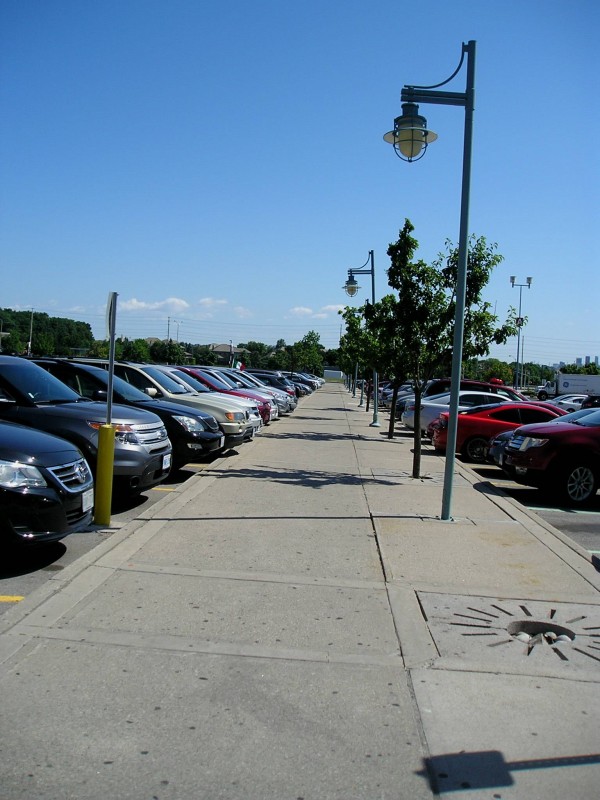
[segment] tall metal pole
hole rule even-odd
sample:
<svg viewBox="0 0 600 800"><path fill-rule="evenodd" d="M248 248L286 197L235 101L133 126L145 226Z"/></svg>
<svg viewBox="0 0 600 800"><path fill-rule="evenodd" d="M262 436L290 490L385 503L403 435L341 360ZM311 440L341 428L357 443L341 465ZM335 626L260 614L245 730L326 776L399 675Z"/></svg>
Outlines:
<svg viewBox="0 0 600 800"><path fill-rule="evenodd" d="M468 236L473 120L475 88L474 87L476 41L471 41L465 46L468 57L467 64L467 77L465 99L465 119L459 245L455 322L453 348L449 418L442 503L441 520L451 520L451 510L457 435L459 397L462 362L468 252Z"/></svg>
<svg viewBox="0 0 600 800"><path fill-rule="evenodd" d="M520 376L520 351L521 329L521 324L520 324L522 309L522 285L519 285L519 303L518 318L517 322L518 326L517 355L516 359L515 382L515 389L519 390Z"/></svg>
<svg viewBox="0 0 600 800"><path fill-rule="evenodd" d="M472 40L462 45L461 60L456 70L447 80L432 86L405 85L400 95L404 113L394 120L394 130L383 135L384 141L392 144L397 155L405 161L418 160L424 153L429 143L437 139L437 135L426 128L427 120L418 114L418 103L425 103L464 106L465 112L459 244L455 305L450 402L441 519L450 521L457 433L459 397L462 363L468 256L468 232L475 83L475 66L476 42ZM451 82L461 69L466 54L467 61L466 89L465 93L439 91L439 87Z"/></svg>
<svg viewBox="0 0 600 800"><path fill-rule="evenodd" d="M375 367L373 369L373 418L370 427L381 427L378 418L378 373ZM369 253L371 266L372 300L373 306L375 303L375 276L374 253L372 249Z"/></svg>

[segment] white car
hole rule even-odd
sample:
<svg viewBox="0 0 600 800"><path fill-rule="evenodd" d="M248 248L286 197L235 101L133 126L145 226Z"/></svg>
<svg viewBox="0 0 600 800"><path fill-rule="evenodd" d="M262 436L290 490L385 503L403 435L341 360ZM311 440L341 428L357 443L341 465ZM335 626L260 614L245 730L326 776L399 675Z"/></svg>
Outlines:
<svg viewBox="0 0 600 800"><path fill-rule="evenodd" d="M561 395L550 401L554 405L568 412L579 410L584 399L586 399L587 395L577 394L569 394L565 395Z"/></svg>
<svg viewBox="0 0 600 800"><path fill-rule="evenodd" d="M432 396L421 402L420 425L422 432L426 435L429 424L437 419L442 412L450 410L450 392ZM465 390L460 390L459 395L459 411L476 406L511 402L506 398L495 394ZM413 399L407 406L401 416L401 421L406 427L414 429L414 419L415 403Z"/></svg>

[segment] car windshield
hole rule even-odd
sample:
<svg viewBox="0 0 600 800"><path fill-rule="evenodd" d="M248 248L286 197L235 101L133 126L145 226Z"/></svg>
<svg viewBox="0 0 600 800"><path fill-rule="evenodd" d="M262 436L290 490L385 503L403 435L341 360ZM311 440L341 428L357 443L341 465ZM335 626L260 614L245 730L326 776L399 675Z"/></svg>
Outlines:
<svg viewBox="0 0 600 800"><path fill-rule="evenodd" d="M33 363L15 358L14 363L5 363L0 366L0 373L4 379L22 394L27 396L36 404L54 404L72 402L89 402L44 369Z"/></svg>
<svg viewBox="0 0 600 800"><path fill-rule="evenodd" d="M127 402L151 402L149 396L118 376L113 376L113 391L118 394L121 398ZM104 369L97 372L105 373ZM108 379L106 379L106 383L108 384Z"/></svg>
<svg viewBox="0 0 600 800"><path fill-rule="evenodd" d="M234 377L234 376L222 371L216 371L211 373L211 377L216 375L223 381L231 388L239 388L239 384L246 388L256 388L252 383L239 377Z"/></svg>
<svg viewBox="0 0 600 800"><path fill-rule="evenodd" d="M146 394L118 376L113 375L113 391L120 396L118 402L122 399L128 402L151 402L150 398ZM90 366L81 371L91 374L99 381L101 381L106 389L108 388L108 373L104 369Z"/></svg>
<svg viewBox="0 0 600 800"><path fill-rule="evenodd" d="M223 376L212 373L208 374L203 371L200 371L200 374L205 376L206 378L211 384L214 387L219 391L229 391L233 388L233 384L227 383L227 379Z"/></svg>
<svg viewBox="0 0 600 800"><path fill-rule="evenodd" d="M211 391L208 388L198 380L187 373L182 372L178 370L173 370L172 373L174 376L184 382L193 390L199 393L207 393Z"/></svg>
<svg viewBox="0 0 600 800"><path fill-rule="evenodd" d="M581 413L580 411L565 415L559 418L561 422L569 422L578 425L588 427L595 427L600 426L600 409L597 408L593 409L584 409L583 412L588 411L592 413Z"/></svg>
<svg viewBox="0 0 600 800"><path fill-rule="evenodd" d="M144 367L144 371L151 377L164 389L169 393L181 395L186 394L193 394L193 390L188 386L172 378L167 374L151 366Z"/></svg>

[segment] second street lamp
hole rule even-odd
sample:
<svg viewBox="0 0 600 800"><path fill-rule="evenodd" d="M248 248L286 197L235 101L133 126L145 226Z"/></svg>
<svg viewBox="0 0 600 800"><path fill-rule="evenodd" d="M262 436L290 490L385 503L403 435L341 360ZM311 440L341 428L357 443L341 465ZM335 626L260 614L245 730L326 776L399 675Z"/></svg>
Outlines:
<svg viewBox="0 0 600 800"><path fill-rule="evenodd" d="M427 129L427 120L418 114L418 103L424 103L463 106L465 111L460 224L452 364L450 402L441 519L450 521L457 434L459 396L462 362L468 250L468 228L475 80L475 64L476 42L472 40L462 46L461 58L457 68L449 78L438 84L430 86L404 85L401 94L403 114L394 120L394 129L383 136L384 140L393 145L396 154L405 161L414 161L423 156L429 143L437 140L437 135ZM438 91L439 87L448 84L461 70L466 55L467 59L466 92Z"/></svg>
<svg viewBox="0 0 600 800"><path fill-rule="evenodd" d="M521 360L522 362L521 337L521 329L524 323L522 315L522 288L526 286L530 289L532 281L532 277L527 277L525 284L516 283L516 276L510 276L510 281L513 289L516 285L519 289L519 307L517 321L518 332L517 345L516 368L515 373L514 388L518 390L523 381Z"/></svg>
<svg viewBox="0 0 600 800"><path fill-rule="evenodd" d="M370 250L368 259L362 267L357 269L348 269L348 278L343 288L349 297L354 297L357 293L360 287L354 277L357 274L366 274L371 275L372 293L372 303L375 304L375 278L374 251ZM377 370L373 367L373 417L370 427L380 427L378 416L378 375ZM370 263L370 269L364 268Z"/></svg>

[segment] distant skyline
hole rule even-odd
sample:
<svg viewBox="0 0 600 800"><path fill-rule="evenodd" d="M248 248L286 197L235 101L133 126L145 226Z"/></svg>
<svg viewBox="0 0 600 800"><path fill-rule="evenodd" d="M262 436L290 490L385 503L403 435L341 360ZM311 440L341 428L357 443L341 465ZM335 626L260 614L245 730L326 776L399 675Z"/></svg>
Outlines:
<svg viewBox="0 0 600 800"><path fill-rule="evenodd" d="M326 348L337 347L343 322L337 310L371 298L368 278L352 300L342 292L348 268L361 266L374 249L377 297L386 295L387 248L409 217L420 245L417 257L430 261L458 236L464 114L458 108L421 105L421 112L439 137L419 163L403 164L382 138L399 112L402 85L444 82L457 66L463 41L477 40L477 54L470 231L496 244L503 258L484 294L502 322L519 301L517 285L532 276L531 288L522 289L522 360L551 364L600 355L599 295L600 161L597 148L600 5L596 0L453 0L408 7L394 0L306 0L301 5L272 0L216 4L191 0L4 0L0 6L0 248L0 306L87 321L97 338L104 338L108 292L118 292L117 332L129 338L168 337L194 343L298 340L314 329ZM490 356L515 361L517 337L502 346L491 346ZM464 71L447 88L464 91Z"/></svg>

